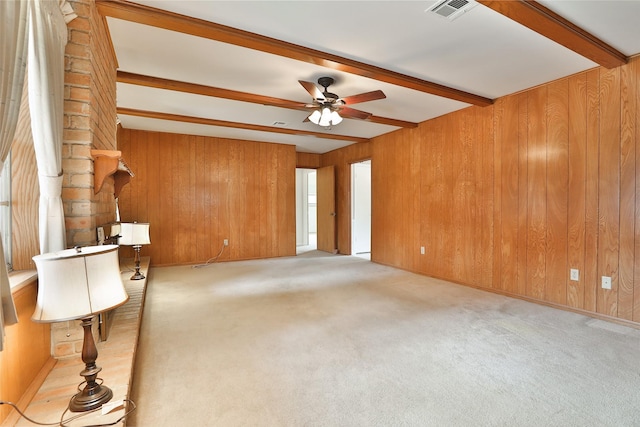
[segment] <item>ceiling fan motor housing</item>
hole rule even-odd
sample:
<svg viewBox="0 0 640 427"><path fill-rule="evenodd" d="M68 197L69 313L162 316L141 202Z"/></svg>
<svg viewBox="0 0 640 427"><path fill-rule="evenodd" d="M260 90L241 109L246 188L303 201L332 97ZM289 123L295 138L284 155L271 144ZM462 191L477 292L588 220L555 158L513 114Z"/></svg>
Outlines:
<svg viewBox="0 0 640 427"><path fill-rule="evenodd" d="M326 89L328 86L332 85L335 81L333 78L329 77L320 77L318 80L318 84Z"/></svg>
<svg viewBox="0 0 640 427"><path fill-rule="evenodd" d="M329 102L333 103L339 99L338 95L330 92L326 89L336 81L333 78L329 77L320 77L318 80L318 84L320 84L324 89L323 93L325 100L329 101Z"/></svg>

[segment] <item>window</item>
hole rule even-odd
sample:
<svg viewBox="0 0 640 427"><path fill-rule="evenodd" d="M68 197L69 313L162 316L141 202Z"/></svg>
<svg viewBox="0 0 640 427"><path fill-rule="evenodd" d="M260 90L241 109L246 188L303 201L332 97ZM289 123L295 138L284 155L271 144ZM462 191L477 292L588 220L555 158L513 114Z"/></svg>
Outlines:
<svg viewBox="0 0 640 427"><path fill-rule="evenodd" d="M11 212L11 154L9 154L0 173L0 231L2 238L2 243L4 251L6 264L9 271L12 271L12 247L11 243L12 239L11 232L11 225L12 221Z"/></svg>

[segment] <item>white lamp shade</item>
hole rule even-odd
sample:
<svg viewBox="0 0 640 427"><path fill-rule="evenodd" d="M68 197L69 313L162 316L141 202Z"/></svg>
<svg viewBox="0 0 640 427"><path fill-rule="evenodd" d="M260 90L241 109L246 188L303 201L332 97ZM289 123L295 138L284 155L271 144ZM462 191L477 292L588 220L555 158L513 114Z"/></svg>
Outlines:
<svg viewBox="0 0 640 427"><path fill-rule="evenodd" d="M75 249L71 249L39 255L32 258L37 266L39 286L36 307L31 320L37 322L55 322L83 318L115 308L125 303L128 299L121 277L118 256L118 245L102 245L79 248L79 252Z"/></svg>
<svg viewBox="0 0 640 427"><path fill-rule="evenodd" d="M150 244L149 229L149 223L120 223L121 229L119 243L121 245L129 245L129 246Z"/></svg>
<svg viewBox="0 0 640 427"><path fill-rule="evenodd" d="M119 223L112 223L111 226L110 233L110 237L115 237L120 235L121 229L121 224Z"/></svg>

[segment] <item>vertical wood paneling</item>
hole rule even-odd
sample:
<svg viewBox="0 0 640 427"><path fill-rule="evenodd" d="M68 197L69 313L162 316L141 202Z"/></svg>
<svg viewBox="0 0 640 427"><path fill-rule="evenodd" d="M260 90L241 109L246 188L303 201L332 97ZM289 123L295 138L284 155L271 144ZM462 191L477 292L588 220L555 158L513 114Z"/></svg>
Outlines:
<svg viewBox="0 0 640 427"><path fill-rule="evenodd" d="M597 290L600 286L598 274L599 189L599 157L600 101L599 91L600 81L600 68L586 73L587 79L587 148L585 209L585 267L584 276L585 292L584 309L596 312Z"/></svg>
<svg viewBox="0 0 640 427"><path fill-rule="evenodd" d="M220 228L221 193L219 185L219 163L220 159L219 152L220 144L210 144L205 137L204 141L205 151L205 158L208 165L208 186L206 187L208 204L208 208L205 206L209 214L209 234L205 236L209 242L208 252L197 258L200 260L208 260L218 255L223 248L222 243L211 238L211 236L221 236ZM228 259L228 252L220 254L221 259Z"/></svg>
<svg viewBox="0 0 640 427"><path fill-rule="evenodd" d="M546 273L545 300L566 305L568 269L567 261L568 251L568 177L569 173L568 154L568 79L563 79L548 85L547 134L547 226L546 249Z"/></svg>
<svg viewBox="0 0 640 427"><path fill-rule="evenodd" d="M258 164L260 169L260 181L266 185L270 184L270 178L269 174L270 166L267 162L268 158L267 153L267 147L261 145L259 148L259 152L260 160ZM261 222L259 232L260 239L259 250L259 255L261 258L266 257L269 252L267 237L269 234L268 226L269 222ZM259 193L260 200L259 205L259 214L261 218L266 218L270 211L268 208L269 206L268 199L269 201L270 191Z"/></svg>
<svg viewBox="0 0 640 427"><path fill-rule="evenodd" d="M546 115L547 105L547 87L540 87L529 92L528 107L529 116L528 129L528 185L526 190L528 195L528 216L527 253L527 295L539 299L544 299L545 292L546 270L547 209L546 205L547 197L546 177L547 173Z"/></svg>
<svg viewBox="0 0 640 427"><path fill-rule="evenodd" d="M307 153L297 152L296 155L296 168L316 169L321 167L321 155L313 153Z"/></svg>
<svg viewBox="0 0 640 427"><path fill-rule="evenodd" d="M128 163L136 175L121 196L122 220L149 221L152 244L145 247L154 265L189 264L207 261L218 254L224 239L229 239L229 246L222 255L221 260L295 255L295 150L290 146L131 130L121 134L120 149L129 154Z"/></svg>
<svg viewBox="0 0 640 427"><path fill-rule="evenodd" d="M229 209L238 220L229 223L229 236L230 242L235 242L240 240L243 233L243 226L246 222L247 212L246 188L244 154L240 141L235 141L229 145L229 157L230 171L229 188L230 194L238 195L227 200ZM241 259L246 255L240 246L234 244L229 247L230 255L231 259Z"/></svg>
<svg viewBox="0 0 640 427"><path fill-rule="evenodd" d="M409 145L411 149L410 182L411 184L410 202L411 206L411 227L409 231L411 240L408 249L412 259L410 270L417 271L420 267L421 262L424 255L420 255L420 247L422 244L422 236L420 230L420 219L422 216L422 193L420 190L420 185L422 169L422 145L419 143L414 145L413 141L419 138L417 130L412 129L409 133Z"/></svg>
<svg viewBox="0 0 640 427"><path fill-rule="evenodd" d="M635 202L636 148L635 144L636 132L635 120L636 114L636 99L634 95L637 91L637 83L634 69L638 62L636 62L620 67L621 95L620 155L620 244L619 267L618 306L618 317L629 320L633 318L634 287L635 227Z"/></svg>
<svg viewBox="0 0 640 427"><path fill-rule="evenodd" d="M605 290L600 287L597 294L597 312L614 316L617 314L617 297L619 281L619 274L618 265L619 261L620 203L620 68L600 72L600 104L601 110L599 164L599 214L598 247L598 277L605 276L611 277L612 290Z"/></svg>
<svg viewBox="0 0 640 427"><path fill-rule="evenodd" d="M419 177L420 191L419 246L425 246L426 252L426 245L431 235L430 224L432 224L431 218L433 218L431 197L434 184L434 170L431 166L430 156L433 151L425 134L419 127L416 131L417 144L420 148L419 152L420 156L420 179ZM418 265L416 271L424 274L425 273L432 270L432 263L433 257L429 256L424 255L420 255L418 259Z"/></svg>
<svg viewBox="0 0 640 427"><path fill-rule="evenodd" d="M493 154L495 175L493 182L493 197L494 201L493 208L493 223L494 227L493 242L493 254L494 252L492 275L493 279L492 283L492 287L500 289L503 287L502 278L503 257L502 244L503 235L502 218L502 193L501 189L502 183L502 149L504 137L504 124L507 114L506 105L508 102L508 96L496 101L494 108L494 146Z"/></svg>
<svg viewBox="0 0 640 427"><path fill-rule="evenodd" d="M384 247L387 241L385 231L382 227L386 220L385 215L386 195L384 183L386 181L385 174L376 171L387 166L386 161L384 145L389 136L383 136L376 140L375 144L371 144L372 163L371 186L372 197L371 204L372 215L371 220L371 227L372 231L371 240L371 260L374 262L387 263L384 253ZM422 226L425 221L421 221Z"/></svg>
<svg viewBox="0 0 640 427"><path fill-rule="evenodd" d="M640 322L640 215L635 215L635 234L634 238L635 242L634 275L633 315L633 321ZM635 145L636 147L636 164L635 187L635 204L636 212L640 212L640 87L636 82L635 91L628 94L635 98L636 109L634 118L636 125ZM633 73L631 78L638 82L640 79L640 64L636 61L631 61Z"/></svg>
<svg viewBox="0 0 640 427"><path fill-rule="evenodd" d="M501 201L500 211L501 215L501 242L500 253L502 264L499 288L513 293L517 287L518 275L518 234L520 230L518 226L519 192L519 150L513 148L519 146L519 129L518 96L511 96L504 99L500 132L501 138L501 179L500 187Z"/></svg>
<svg viewBox="0 0 640 427"><path fill-rule="evenodd" d="M35 309L37 296L37 285L35 281L14 292L13 296L19 323L5 327L5 346L0 355L0 395L4 400L18 403L27 391L42 369L47 365L54 366L51 362L51 342L50 323L37 323L30 320ZM0 405L0 425L12 410L9 405Z"/></svg>
<svg viewBox="0 0 640 427"><path fill-rule="evenodd" d="M567 305L571 307L584 308L585 266L585 234L586 212L586 153L587 109L587 89L586 74L580 74L569 79L568 101L569 109L568 127L569 135L569 167L568 200L568 266L579 271L579 281L569 281L567 285Z"/></svg>
<svg viewBox="0 0 640 427"><path fill-rule="evenodd" d="M211 234L211 201L209 185L209 163L205 161L210 157L207 152L208 144L205 144L204 137L196 137L194 143L195 152L204 154L196 157L194 162L195 186L194 213L199 225L199 230L196 236L196 243L195 247L196 253L196 259L207 259L210 253L209 237Z"/></svg>
<svg viewBox="0 0 640 427"><path fill-rule="evenodd" d="M452 275L465 282L472 280L473 272L474 249L473 238L475 225L475 209L476 205L474 196L476 192L475 182L473 174L474 160L472 138L472 123L475 123L475 109L470 109L468 114L473 117L468 121L460 120L462 124L457 130L457 134L451 144L452 201L453 206L452 213L455 226L453 231L454 235L454 245L452 265ZM452 116L452 120L459 120L459 112Z"/></svg>
<svg viewBox="0 0 640 427"><path fill-rule="evenodd" d="M517 275L518 279L517 286L513 291L519 295L526 295L527 285L527 249L528 235L527 231L528 215L528 195L526 191L528 179L528 97L526 93L517 95L518 103L518 147L519 180L518 221L518 242Z"/></svg>
<svg viewBox="0 0 640 427"><path fill-rule="evenodd" d="M295 254L296 238L295 240L296 230L295 217L296 213L295 198L295 170L296 162L295 157L288 154L292 151L289 146L281 145L278 152L279 166L279 170L282 171L278 176L278 188L279 200L278 202L279 210L278 214L280 221L278 237L279 242L278 247L278 256L284 256L291 255L290 247L294 249ZM288 184L293 182L293 186Z"/></svg>
<svg viewBox="0 0 640 427"><path fill-rule="evenodd" d="M481 119L481 123L477 127L479 134L478 143L482 151L482 168L481 172L482 186L482 202L479 208L481 235L481 244L477 251L480 273L478 277L481 277L480 285L484 287L490 287L493 282L493 271L492 266L494 261L493 240L493 236L495 232L495 227L492 221L492 216L494 204L493 194L493 184L495 177L493 160L494 146L494 139L493 108L478 108Z"/></svg>
<svg viewBox="0 0 640 427"><path fill-rule="evenodd" d="M223 240L230 237L230 223L233 218L230 214L230 199L233 196L229 187L230 181L232 179L231 170L233 166L230 161L230 145L235 142L225 139L217 140L216 149L216 163L218 170L217 197L218 195L218 217L216 246L222 248ZM233 259L232 256L231 244L237 243L229 241L230 246L223 249L221 260L228 260ZM263 218L270 220L270 207L268 204L265 208L267 213ZM272 253L270 250L265 252L264 257L268 257ZM265 239L268 244L271 236L269 233ZM267 187L266 194L270 195L270 187ZM269 156L265 156L265 161L269 162Z"/></svg>
<svg viewBox="0 0 640 427"><path fill-rule="evenodd" d="M173 179L172 198L174 201L174 213L172 220L174 228L173 241L172 240L173 249L178 259L195 259L190 256L190 251L193 244L192 237L191 228L195 226L191 221L191 185L190 178L192 168L190 164L189 136L185 135L178 135L172 148L171 164L173 171Z"/></svg>

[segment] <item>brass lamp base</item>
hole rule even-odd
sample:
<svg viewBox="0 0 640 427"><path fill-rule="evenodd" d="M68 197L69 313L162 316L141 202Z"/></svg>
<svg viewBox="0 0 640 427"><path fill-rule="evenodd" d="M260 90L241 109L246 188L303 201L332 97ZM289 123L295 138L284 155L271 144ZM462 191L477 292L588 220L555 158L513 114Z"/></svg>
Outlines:
<svg viewBox="0 0 640 427"><path fill-rule="evenodd" d="M82 360L85 364L85 369L79 374L85 378L85 387L71 399L69 410L73 412L84 412L99 408L113 397L112 390L96 381L98 373L103 369L95 364L98 354L92 332L93 316L82 319L82 325L84 332L82 355Z"/></svg>

